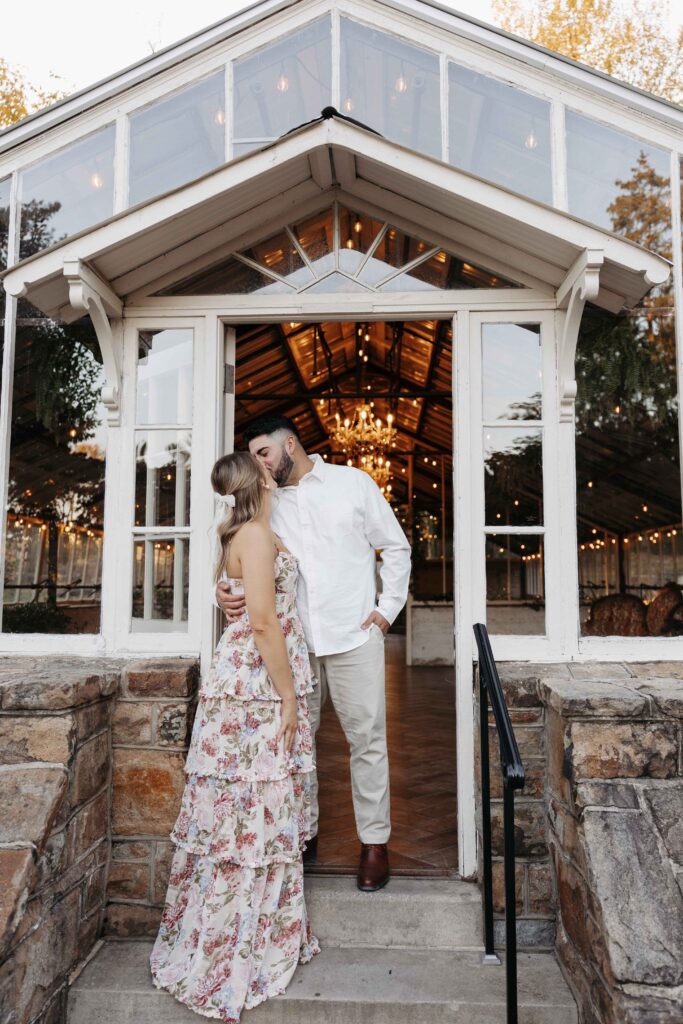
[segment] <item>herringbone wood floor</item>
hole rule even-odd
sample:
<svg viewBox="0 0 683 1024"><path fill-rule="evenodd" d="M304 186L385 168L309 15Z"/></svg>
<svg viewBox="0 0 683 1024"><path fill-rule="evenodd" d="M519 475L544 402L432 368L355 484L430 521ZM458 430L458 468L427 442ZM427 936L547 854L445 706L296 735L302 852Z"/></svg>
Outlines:
<svg viewBox="0 0 683 1024"><path fill-rule="evenodd" d="M391 786L392 837L390 843L390 863L395 874L448 875L457 871L455 723L454 672L450 667L405 667L405 638L391 635L386 640L387 720ZM330 700L323 709L321 727L318 734L317 759L320 787L320 819L317 872L356 871L359 846L354 820L350 784L348 747Z"/></svg>

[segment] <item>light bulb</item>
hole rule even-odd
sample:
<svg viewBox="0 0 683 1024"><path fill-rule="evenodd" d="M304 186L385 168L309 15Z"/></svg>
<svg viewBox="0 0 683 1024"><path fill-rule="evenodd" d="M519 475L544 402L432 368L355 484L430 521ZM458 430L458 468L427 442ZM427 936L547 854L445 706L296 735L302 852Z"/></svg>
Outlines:
<svg viewBox="0 0 683 1024"><path fill-rule="evenodd" d="M407 92L409 86L408 81L403 72L401 72L397 78L395 82L395 89L398 94L403 94Z"/></svg>
<svg viewBox="0 0 683 1024"><path fill-rule="evenodd" d="M354 231L359 234L362 230L362 226L363 228L362 222L357 218L354 224Z"/></svg>
<svg viewBox="0 0 683 1024"><path fill-rule="evenodd" d="M277 82L276 89L281 93L286 93L289 89L290 84L289 79L286 74L282 71L279 76Z"/></svg>
<svg viewBox="0 0 683 1024"><path fill-rule="evenodd" d="M343 109L346 113L350 113L354 108L354 103L351 97L346 97L344 100L342 105Z"/></svg>
<svg viewBox="0 0 683 1024"><path fill-rule="evenodd" d="M538 139L535 133L532 129L528 134L525 139L524 144L526 149L531 150L537 148L538 144Z"/></svg>
<svg viewBox="0 0 683 1024"><path fill-rule="evenodd" d="M90 182L92 187L99 190L103 187L104 182L102 176L98 172L94 172L90 178Z"/></svg>
<svg viewBox="0 0 683 1024"><path fill-rule="evenodd" d="M218 109L214 114L214 120L215 124L220 125L224 125L225 121L225 114L222 109Z"/></svg>
<svg viewBox="0 0 683 1024"><path fill-rule="evenodd" d="M354 243L353 238L349 237L346 242L345 244L348 249L353 249L354 247Z"/></svg>

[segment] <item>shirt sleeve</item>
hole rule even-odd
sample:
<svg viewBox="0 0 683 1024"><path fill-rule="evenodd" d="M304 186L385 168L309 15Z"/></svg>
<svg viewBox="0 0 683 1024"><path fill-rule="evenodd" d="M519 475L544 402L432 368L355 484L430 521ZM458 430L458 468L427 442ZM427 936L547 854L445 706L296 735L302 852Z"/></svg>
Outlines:
<svg viewBox="0 0 683 1024"><path fill-rule="evenodd" d="M411 564L411 551L409 543L391 507L382 494L379 488L369 475L360 470L360 484L362 496L364 527L367 539L374 548L381 550L381 561L380 574L382 582L382 592L378 599L377 611L392 624L406 602L409 584Z"/></svg>

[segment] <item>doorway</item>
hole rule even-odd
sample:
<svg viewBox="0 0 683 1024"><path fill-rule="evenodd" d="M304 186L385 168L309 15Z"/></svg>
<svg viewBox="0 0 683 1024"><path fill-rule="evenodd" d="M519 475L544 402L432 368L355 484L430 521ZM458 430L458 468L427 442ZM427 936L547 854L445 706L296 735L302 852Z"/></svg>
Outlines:
<svg viewBox="0 0 683 1024"><path fill-rule="evenodd" d="M263 414L283 413L295 422L306 450L334 463L351 463L372 474L392 506L412 545L413 564L408 604L392 626L386 644L387 716L392 808L391 862L396 875L449 875L457 872L456 735L453 639L453 406L452 389L453 325L452 319L391 320L255 323L235 326L234 446L239 448L246 423ZM325 705L316 749L320 787L320 823L317 872L355 872L359 848L352 807L347 745L331 704ZM377 422L382 442L371 458L366 448L353 447L353 436L369 419Z"/></svg>

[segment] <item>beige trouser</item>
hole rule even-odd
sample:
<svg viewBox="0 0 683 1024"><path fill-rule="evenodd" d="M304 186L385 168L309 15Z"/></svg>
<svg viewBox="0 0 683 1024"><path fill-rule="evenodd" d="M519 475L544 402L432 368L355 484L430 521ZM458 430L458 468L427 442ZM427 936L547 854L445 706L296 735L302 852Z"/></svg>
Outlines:
<svg viewBox="0 0 683 1024"><path fill-rule="evenodd" d="M389 772L386 733L384 638L378 626L372 624L368 640L359 647L347 652L319 657L310 654L311 668L318 681L315 691L308 695L310 721L314 738L320 723L321 709L329 694L349 745L352 794L357 831L361 843L387 843L390 833ZM311 796L311 834L316 835L318 826L318 781L314 775Z"/></svg>

